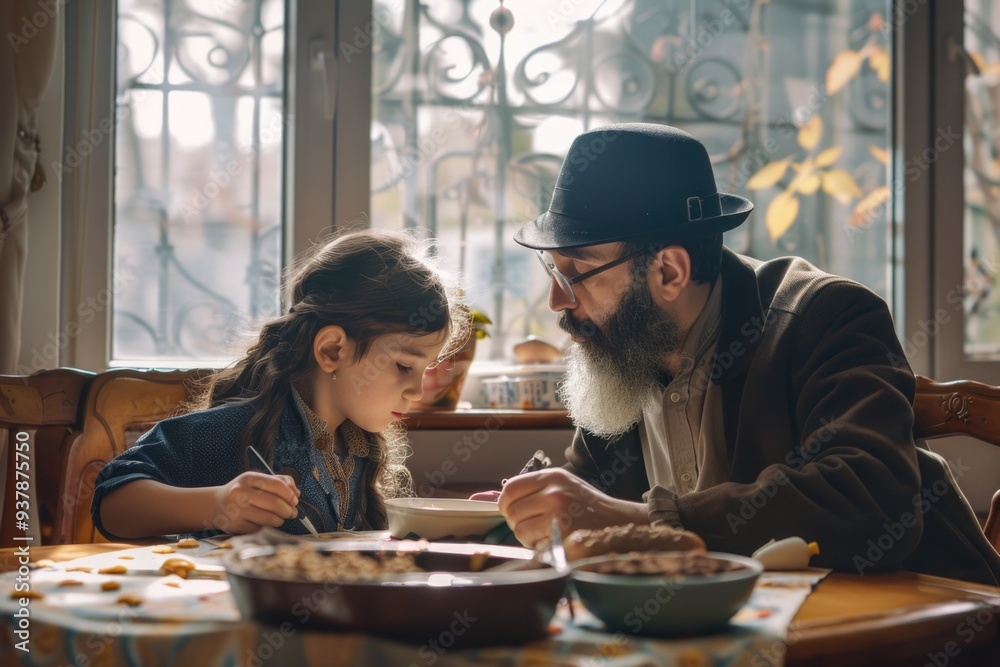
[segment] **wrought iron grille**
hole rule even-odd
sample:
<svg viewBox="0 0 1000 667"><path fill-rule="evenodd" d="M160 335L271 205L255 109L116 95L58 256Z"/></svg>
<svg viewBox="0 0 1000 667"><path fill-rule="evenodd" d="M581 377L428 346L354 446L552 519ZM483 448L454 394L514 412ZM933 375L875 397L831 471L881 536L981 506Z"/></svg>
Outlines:
<svg viewBox="0 0 1000 667"><path fill-rule="evenodd" d="M119 0L117 19L118 51L114 253L115 274L133 276L114 295L112 359L119 360L206 360L227 358L234 334L246 332L257 319L275 315L278 302L282 144L284 140L283 90L284 4L278 0L242 0L238 2L206 3L195 0Z"/></svg>
<svg viewBox="0 0 1000 667"><path fill-rule="evenodd" d="M440 252L462 276L472 303L495 319L491 358L502 358L513 339L530 334L559 338L547 305L547 283L527 253L510 240L514 229L545 210L564 153L577 132L611 122L640 120L680 126L706 142L721 190L748 195L758 206L747 224L727 234L726 243L736 251L761 258L793 253L802 255L828 270L854 277L887 296L890 255L885 158L889 116L888 58L892 19L883 0L620 0L540 0L530 3L460 0L428 2L410 0L375 4L372 152L372 221L375 226L423 228L440 240ZM771 184L750 178L784 162L784 173Z"/></svg>

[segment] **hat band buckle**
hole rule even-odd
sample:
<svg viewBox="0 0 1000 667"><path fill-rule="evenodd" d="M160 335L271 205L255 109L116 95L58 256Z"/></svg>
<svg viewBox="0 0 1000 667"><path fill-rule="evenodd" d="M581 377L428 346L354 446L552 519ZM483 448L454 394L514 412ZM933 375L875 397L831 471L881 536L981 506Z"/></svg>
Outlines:
<svg viewBox="0 0 1000 667"><path fill-rule="evenodd" d="M701 198L697 196L687 198L687 217L689 222L697 221L702 219L703 214Z"/></svg>

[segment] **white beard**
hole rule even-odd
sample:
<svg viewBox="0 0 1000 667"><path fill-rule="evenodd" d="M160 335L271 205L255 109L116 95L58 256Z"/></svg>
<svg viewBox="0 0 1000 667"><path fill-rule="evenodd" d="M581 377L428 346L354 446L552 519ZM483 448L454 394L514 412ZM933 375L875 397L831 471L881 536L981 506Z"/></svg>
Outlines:
<svg viewBox="0 0 1000 667"><path fill-rule="evenodd" d="M623 371L615 361L600 353L591 353L580 344L571 346L567 361L567 372L559 391L562 399L574 424L600 437L613 442L631 429L642 419L643 410L647 403L657 401L657 384L651 374L643 379Z"/></svg>

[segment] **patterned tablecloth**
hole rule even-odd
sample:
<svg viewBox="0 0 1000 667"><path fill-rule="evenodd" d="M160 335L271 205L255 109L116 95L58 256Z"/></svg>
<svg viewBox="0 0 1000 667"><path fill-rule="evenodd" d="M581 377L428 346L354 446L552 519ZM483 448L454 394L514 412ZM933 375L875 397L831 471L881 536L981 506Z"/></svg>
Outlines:
<svg viewBox="0 0 1000 667"><path fill-rule="evenodd" d="M0 614L6 626L0 636L0 665L29 665L90 667L180 665L187 667L223 665L367 665L412 667L473 665L510 666L638 667L643 666L759 666L783 664L785 630L814 585L825 575L825 571L790 574L764 573L747 605L736 615L726 632L708 636L665 640L635 637L605 631L602 624L576 601L574 620L563 605L551 624L551 638L521 646L468 649L451 649L447 630L421 645L408 645L369 636L304 630L292 622L270 627L241 619L225 580L183 579L177 576L138 576L96 572L120 564L131 570L157 570L165 559L180 556L199 563L215 564L225 551L206 541L196 548L156 554L157 546L94 555L33 570L30 575L31 590L43 594L25 607L13 596L19 572L0 575ZM25 625L25 612L30 639L25 646L16 631ZM126 594L143 601L135 607L119 602ZM115 580L121 587L106 592L101 585Z"/></svg>

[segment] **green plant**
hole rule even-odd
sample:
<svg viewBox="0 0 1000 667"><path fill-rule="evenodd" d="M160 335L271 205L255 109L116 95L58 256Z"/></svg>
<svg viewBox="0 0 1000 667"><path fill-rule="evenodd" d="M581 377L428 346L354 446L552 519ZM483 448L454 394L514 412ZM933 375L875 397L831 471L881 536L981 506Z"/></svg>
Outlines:
<svg viewBox="0 0 1000 667"><path fill-rule="evenodd" d="M479 311L474 310L470 312L472 324L475 332L476 339L483 339L489 336L489 333L485 327L487 325L491 325L492 322L486 315Z"/></svg>

